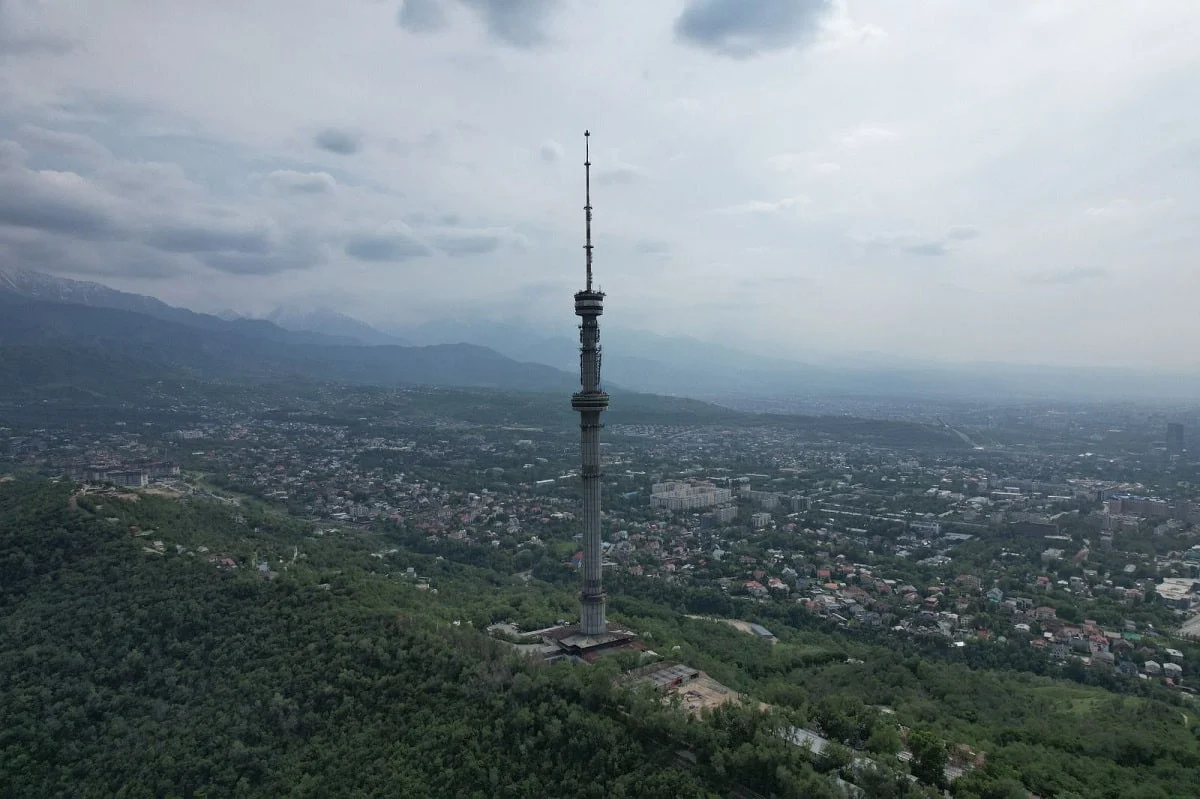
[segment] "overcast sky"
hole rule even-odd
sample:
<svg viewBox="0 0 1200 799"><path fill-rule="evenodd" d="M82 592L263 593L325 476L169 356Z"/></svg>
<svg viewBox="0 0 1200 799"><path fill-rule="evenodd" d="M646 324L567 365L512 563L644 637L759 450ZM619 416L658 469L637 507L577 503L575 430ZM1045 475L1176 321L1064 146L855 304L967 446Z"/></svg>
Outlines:
<svg viewBox="0 0 1200 799"><path fill-rule="evenodd" d="M198 309L265 313L277 305L333 307L384 327L443 317L523 318L571 334L571 293L583 284L583 129L591 128L597 277L609 296L606 324L695 336L797 357L830 351L876 351L929 359L1195 367L1200 355L1200 3L1195 0L690 0L102 0L0 0L0 261L106 283Z"/></svg>

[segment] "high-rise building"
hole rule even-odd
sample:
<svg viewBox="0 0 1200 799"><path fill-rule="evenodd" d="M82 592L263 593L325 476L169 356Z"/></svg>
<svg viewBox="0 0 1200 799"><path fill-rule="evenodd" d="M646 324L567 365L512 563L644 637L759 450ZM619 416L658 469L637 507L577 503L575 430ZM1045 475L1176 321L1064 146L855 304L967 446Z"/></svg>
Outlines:
<svg viewBox="0 0 1200 799"><path fill-rule="evenodd" d="M603 390L601 382L601 353L598 318L603 312L604 292L593 285L592 208L590 198L590 133L585 130L585 244L586 280L584 289L574 295L575 314L580 318L580 390L573 394L571 404L580 416L582 507L582 579L580 624L558 628L545 634L547 639L557 645L561 653L573 658L587 660L603 651L627 646L633 637L633 633L608 624L606 618L606 595L602 585L601 510L601 469L600 446L601 415L608 407L609 397Z"/></svg>
<svg viewBox="0 0 1200 799"><path fill-rule="evenodd" d="M685 483L678 481L652 484L651 493L651 507L675 511L684 511L715 506L729 502L732 498L732 490L727 488L719 488L710 483Z"/></svg>

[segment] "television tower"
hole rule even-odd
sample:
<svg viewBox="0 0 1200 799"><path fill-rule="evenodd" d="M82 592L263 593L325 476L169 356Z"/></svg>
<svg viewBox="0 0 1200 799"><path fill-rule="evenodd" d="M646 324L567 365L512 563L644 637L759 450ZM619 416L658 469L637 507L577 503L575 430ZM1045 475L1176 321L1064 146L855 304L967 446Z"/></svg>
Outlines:
<svg viewBox="0 0 1200 799"><path fill-rule="evenodd" d="M602 587L601 544L601 481L599 436L602 425L600 415L609 405L609 396L600 388L601 354L598 319L603 312L604 292L593 288L590 186L590 132L585 131L585 164L586 287L574 295L575 313L579 316L581 387L572 397L572 406L580 415L581 469L583 504L583 549L580 634L586 637L604 636L608 633L605 611L606 594Z"/></svg>

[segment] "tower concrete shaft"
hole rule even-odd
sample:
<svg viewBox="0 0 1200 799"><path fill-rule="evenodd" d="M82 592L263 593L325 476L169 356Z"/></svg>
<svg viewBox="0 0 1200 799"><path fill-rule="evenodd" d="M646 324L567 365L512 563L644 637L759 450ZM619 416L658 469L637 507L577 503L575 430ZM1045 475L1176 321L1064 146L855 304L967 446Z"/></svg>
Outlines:
<svg viewBox="0 0 1200 799"><path fill-rule="evenodd" d="M586 288L575 294L575 314L579 316L581 387L572 397L572 407L580 413L581 473L583 505L583 571L580 632L587 637L607 634L605 611L606 594L602 586L601 541L601 474L600 446L601 414L608 406L609 398L601 387L601 353L598 318L603 312L604 293L592 287L592 259L590 185L590 151L585 148L586 224ZM590 135L585 131L585 144Z"/></svg>

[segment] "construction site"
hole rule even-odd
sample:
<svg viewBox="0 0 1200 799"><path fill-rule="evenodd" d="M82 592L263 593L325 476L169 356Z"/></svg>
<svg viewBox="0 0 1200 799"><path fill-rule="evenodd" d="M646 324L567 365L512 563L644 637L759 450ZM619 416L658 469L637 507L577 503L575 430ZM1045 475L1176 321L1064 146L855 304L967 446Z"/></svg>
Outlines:
<svg viewBox="0 0 1200 799"><path fill-rule="evenodd" d="M728 703L740 704L741 698L738 693L711 678L704 672L684 664L656 663L635 670L621 678L624 682L650 685L663 696L663 702L668 703L678 696L681 709L698 717L706 709L713 709Z"/></svg>

